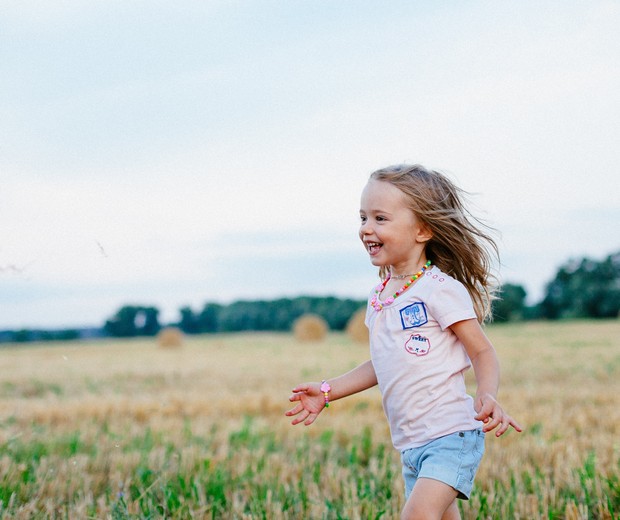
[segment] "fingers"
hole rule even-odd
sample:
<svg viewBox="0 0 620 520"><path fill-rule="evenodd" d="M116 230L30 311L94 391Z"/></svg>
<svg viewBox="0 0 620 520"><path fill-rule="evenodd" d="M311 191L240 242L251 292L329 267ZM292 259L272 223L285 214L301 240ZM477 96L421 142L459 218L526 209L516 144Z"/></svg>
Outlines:
<svg viewBox="0 0 620 520"><path fill-rule="evenodd" d="M492 406L483 406L479 411L477 415L474 418L477 420L481 421L486 424L488 422L489 422L494 415L494 410Z"/></svg>
<svg viewBox="0 0 620 520"><path fill-rule="evenodd" d="M501 435L507 431L510 425L509 421L505 419L510 419L507 416L504 420L499 422L499 427L495 433L496 437L500 437Z"/></svg>
<svg viewBox="0 0 620 520"><path fill-rule="evenodd" d="M522 431L521 427L509 416L505 415L503 419L500 423L499 429L495 432L496 437L499 437L505 433L511 425L518 432Z"/></svg>
<svg viewBox="0 0 620 520"><path fill-rule="evenodd" d="M304 425L307 426L311 425L316 419L318 416L318 414L314 413L309 413L307 418L304 422Z"/></svg>
<svg viewBox="0 0 620 520"><path fill-rule="evenodd" d="M518 432L522 432L523 428L513 419L509 415L502 413L498 413L485 417L482 421L484 424L482 431L487 433L497 428L495 434L498 438L505 433L511 426Z"/></svg>
<svg viewBox="0 0 620 520"><path fill-rule="evenodd" d="M286 417L287 416L291 416L296 415L301 412L304 408L302 404L300 402L298 405L293 408L285 412Z"/></svg>
<svg viewBox="0 0 620 520"><path fill-rule="evenodd" d="M302 403L298 403L295 407L285 412L285 415L290 417L293 416L297 416L292 420L291 424L294 425L298 424L308 418L309 412L304 408Z"/></svg>
<svg viewBox="0 0 620 520"><path fill-rule="evenodd" d="M522 432L523 428L510 416L505 414L502 419L498 424L499 427L495 434L498 437L505 433L511 426L518 432Z"/></svg>
<svg viewBox="0 0 620 520"><path fill-rule="evenodd" d="M520 424L510 417L509 424L511 426L519 433L523 431L523 427Z"/></svg>
<svg viewBox="0 0 620 520"><path fill-rule="evenodd" d="M302 423L307 426L311 425L315 421L325 405L324 399L320 391L320 385L317 383L303 383L297 386L292 389L293 394L289 398L289 402L297 402L297 405L285 413L286 416L296 416L290 424L294 425Z"/></svg>
<svg viewBox="0 0 620 520"><path fill-rule="evenodd" d="M295 425L302 423L306 426L311 425L316 419L318 415L317 413L312 413L302 407L300 410L297 410L297 407L285 413L289 416L297 415L290 424Z"/></svg>
<svg viewBox="0 0 620 520"><path fill-rule="evenodd" d="M523 430L521 426L511 417L505 413L501 406L494 400L490 400L483 403L480 399L479 404L478 413L475 417L475 419L483 422L483 426L482 431L487 433L496 429L495 435L498 437L504 434L511 426L518 432L522 432Z"/></svg>
<svg viewBox="0 0 620 520"><path fill-rule="evenodd" d="M500 419L489 416L490 417L486 417L483 421L484 425L482 429L484 433L487 433L493 430L502 424Z"/></svg>
<svg viewBox="0 0 620 520"><path fill-rule="evenodd" d="M307 383L303 383L293 388L292 391L294 393L305 393L309 391L310 387L311 386Z"/></svg>
<svg viewBox="0 0 620 520"><path fill-rule="evenodd" d="M289 417L295 416L291 423L293 425L299 424L303 422L305 426L309 426L315 421L318 416L318 412L312 412L306 408L302 402L299 402L296 406L289 410L285 412L285 415ZM297 396L303 394L297 394L288 398L292 401L301 399Z"/></svg>
<svg viewBox="0 0 620 520"><path fill-rule="evenodd" d="M289 401L293 402L296 401L300 401L302 397L302 396L307 395L309 389L309 385L301 385L296 387L292 390L293 394L289 397Z"/></svg>
<svg viewBox="0 0 620 520"><path fill-rule="evenodd" d="M308 394L311 389L310 384L304 383L293 388L292 390L293 394L289 397L289 401L293 402L301 400L302 396Z"/></svg>
<svg viewBox="0 0 620 520"><path fill-rule="evenodd" d="M309 414L310 413L304 410L303 413L302 413L293 419L291 423L292 425L296 425L302 422L308 418Z"/></svg>

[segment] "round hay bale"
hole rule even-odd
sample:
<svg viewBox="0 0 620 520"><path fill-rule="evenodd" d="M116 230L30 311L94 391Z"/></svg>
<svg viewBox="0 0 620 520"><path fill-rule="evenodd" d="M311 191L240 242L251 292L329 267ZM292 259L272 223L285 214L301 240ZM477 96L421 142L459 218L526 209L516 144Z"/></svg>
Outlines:
<svg viewBox="0 0 620 520"><path fill-rule="evenodd" d="M294 336L297 341L304 342L322 341L326 337L328 330L327 322L320 316L313 314L305 314L298 318L293 325L293 330Z"/></svg>
<svg viewBox="0 0 620 520"><path fill-rule="evenodd" d="M361 308L352 315L347 324L346 329L347 335L354 341L359 343L368 344L369 342L369 332L364 322L366 313L366 308Z"/></svg>
<svg viewBox="0 0 620 520"><path fill-rule="evenodd" d="M179 348L183 345L184 341L184 334L179 328L175 327L166 327L161 329L157 336L157 343L159 347L164 348Z"/></svg>

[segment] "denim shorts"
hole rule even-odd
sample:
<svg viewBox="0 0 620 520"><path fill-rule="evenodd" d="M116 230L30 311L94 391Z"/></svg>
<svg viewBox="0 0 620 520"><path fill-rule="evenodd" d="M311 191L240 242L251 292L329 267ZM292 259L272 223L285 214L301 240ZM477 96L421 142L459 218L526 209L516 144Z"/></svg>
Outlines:
<svg viewBox="0 0 620 520"><path fill-rule="evenodd" d="M403 451L401 455L406 498L408 498L418 478L428 478L441 481L454 488L458 493L458 498L468 500L471 492L475 475L484 452L484 434L480 428L475 430L457 432L433 440L425 445Z"/></svg>

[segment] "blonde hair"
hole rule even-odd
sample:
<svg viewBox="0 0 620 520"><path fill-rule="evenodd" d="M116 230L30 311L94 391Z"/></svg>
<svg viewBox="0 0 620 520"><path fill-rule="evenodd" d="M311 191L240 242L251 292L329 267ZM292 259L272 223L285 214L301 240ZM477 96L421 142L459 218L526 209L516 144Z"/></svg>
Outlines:
<svg viewBox="0 0 620 520"><path fill-rule="evenodd" d="M494 260L499 260L499 252L496 242L490 235L494 230L472 214L466 207L463 200L467 193L458 187L443 174L427 169L420 165L397 165L377 170L371 174L370 179L389 182L403 192L412 211L431 230L432 238L426 243L426 256L445 273L463 283L471 297L477 317L480 322L491 318L491 305L497 286L497 278L491 273ZM387 274L387 268L382 267L379 274L383 279Z"/></svg>

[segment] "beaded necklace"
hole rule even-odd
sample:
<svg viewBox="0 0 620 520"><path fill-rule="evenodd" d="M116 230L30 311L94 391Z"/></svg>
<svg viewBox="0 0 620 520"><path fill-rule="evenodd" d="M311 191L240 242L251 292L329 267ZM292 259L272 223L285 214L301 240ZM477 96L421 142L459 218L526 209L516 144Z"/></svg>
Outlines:
<svg viewBox="0 0 620 520"><path fill-rule="evenodd" d="M423 275L423 273L431 266L431 262L429 259L425 265L404 284L404 286L397 291L383 302L379 301L379 295L383 290L392 276L389 276L380 284L375 288L375 293L371 299L370 304L376 312L380 312L384 307L392 304L398 296L399 296L412 284Z"/></svg>

